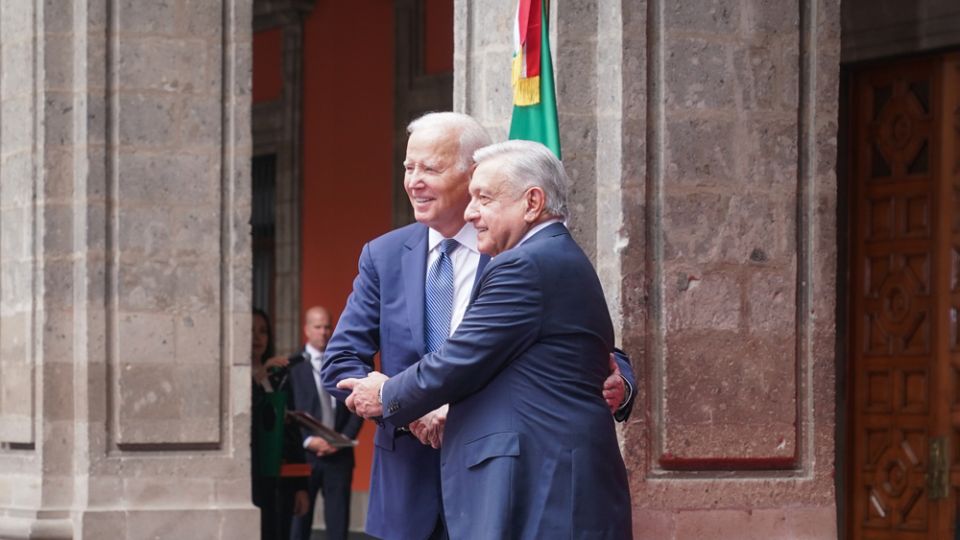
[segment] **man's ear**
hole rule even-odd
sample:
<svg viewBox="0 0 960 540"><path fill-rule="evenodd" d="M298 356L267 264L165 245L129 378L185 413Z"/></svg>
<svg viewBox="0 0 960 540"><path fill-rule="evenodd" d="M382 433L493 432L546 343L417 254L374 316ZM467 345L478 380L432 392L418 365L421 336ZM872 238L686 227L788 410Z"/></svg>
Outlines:
<svg viewBox="0 0 960 540"><path fill-rule="evenodd" d="M528 188L524 194L524 202L525 206L524 219L527 223L533 223L537 221L543 213L545 209L545 194L542 188L536 186Z"/></svg>

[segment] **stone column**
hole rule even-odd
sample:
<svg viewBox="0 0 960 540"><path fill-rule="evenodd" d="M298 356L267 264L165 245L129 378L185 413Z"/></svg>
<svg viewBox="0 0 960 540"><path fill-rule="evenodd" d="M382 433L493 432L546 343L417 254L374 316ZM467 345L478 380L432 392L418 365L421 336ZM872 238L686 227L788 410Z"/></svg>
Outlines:
<svg viewBox="0 0 960 540"><path fill-rule="evenodd" d="M564 159L573 182L570 226L579 243L594 257L623 346L631 354L641 385L633 416L621 433L633 494L636 539L753 538L836 538L834 467L836 245L835 236L836 189L835 176L840 12L837 0L713 0L705 2L671 2L663 0L555 0L551 28ZM509 61L514 1L464 2L456 2L455 107L477 116L497 134L505 134L510 112Z"/></svg>
<svg viewBox="0 0 960 540"><path fill-rule="evenodd" d="M834 470L836 244L835 237L836 188L835 177L839 48L839 3L832 0L717 2L697 6L652 0L645 6L647 97L643 185L648 243L643 251L628 252L623 265L645 267L644 331L632 338L645 340L649 425L633 424L627 428L626 440L644 448L634 464L638 525L647 537L692 538L709 534L727 538L836 537Z"/></svg>
<svg viewBox="0 0 960 540"><path fill-rule="evenodd" d="M0 0L0 277L0 538L255 538L260 515L249 501L249 157L250 2L241 0L174 0L163 2L104 0Z"/></svg>

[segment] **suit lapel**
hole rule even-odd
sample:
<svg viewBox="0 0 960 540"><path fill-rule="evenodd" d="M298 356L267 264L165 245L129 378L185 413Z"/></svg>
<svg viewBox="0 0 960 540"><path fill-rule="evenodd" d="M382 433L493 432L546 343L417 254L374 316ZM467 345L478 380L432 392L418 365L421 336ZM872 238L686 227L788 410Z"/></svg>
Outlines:
<svg viewBox="0 0 960 540"><path fill-rule="evenodd" d="M487 255L481 253L479 260L478 266L475 278L471 292L469 303L472 304L477 292L477 288L480 282L480 279L485 268L489 262L491 258Z"/></svg>
<svg viewBox="0 0 960 540"><path fill-rule="evenodd" d="M312 359L309 353L304 348L301 353L305 359L292 369L300 369L305 372L305 376L298 376L294 378L309 386L306 395L310 396L308 412L313 415L317 414L321 411L319 399L319 394L314 376Z"/></svg>
<svg viewBox="0 0 960 540"><path fill-rule="evenodd" d="M490 260L489 256L481 253L479 260L478 266L473 286L474 289L479 283L481 275L487 264Z"/></svg>
<svg viewBox="0 0 960 540"><path fill-rule="evenodd" d="M425 283L427 251L427 228L423 227L419 233L411 236L405 245L406 251L402 256L401 264L405 303L413 340L419 356L423 356L425 352L424 333L423 327Z"/></svg>

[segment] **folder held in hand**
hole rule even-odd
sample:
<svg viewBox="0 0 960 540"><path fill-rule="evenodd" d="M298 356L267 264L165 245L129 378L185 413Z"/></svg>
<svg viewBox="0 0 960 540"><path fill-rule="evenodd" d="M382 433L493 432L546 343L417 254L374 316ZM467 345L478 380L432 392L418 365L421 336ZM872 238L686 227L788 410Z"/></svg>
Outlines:
<svg viewBox="0 0 960 540"><path fill-rule="evenodd" d="M311 433L311 435L320 437L333 447L342 448L354 447L357 443L328 427L323 425L320 421L305 411L287 411L286 415L298 423L302 428Z"/></svg>

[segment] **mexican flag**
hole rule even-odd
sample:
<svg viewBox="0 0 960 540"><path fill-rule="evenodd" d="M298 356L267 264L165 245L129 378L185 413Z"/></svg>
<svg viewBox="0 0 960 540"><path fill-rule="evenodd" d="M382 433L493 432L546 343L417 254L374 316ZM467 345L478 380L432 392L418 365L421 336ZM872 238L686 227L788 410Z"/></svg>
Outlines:
<svg viewBox="0 0 960 540"><path fill-rule="evenodd" d="M552 150L559 159L561 155L555 92L547 24L547 11L540 0L519 0L514 28L514 51L512 75L514 100L514 107L509 135L509 139L522 139L540 142Z"/></svg>

